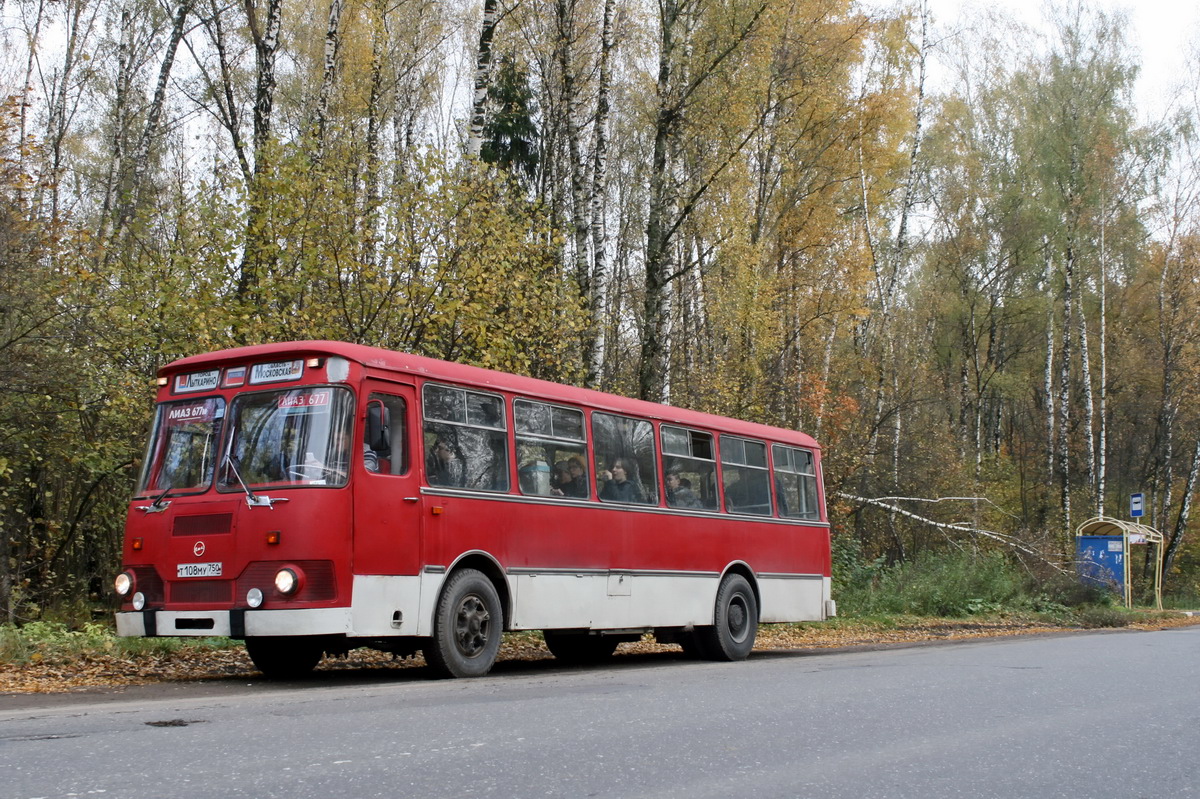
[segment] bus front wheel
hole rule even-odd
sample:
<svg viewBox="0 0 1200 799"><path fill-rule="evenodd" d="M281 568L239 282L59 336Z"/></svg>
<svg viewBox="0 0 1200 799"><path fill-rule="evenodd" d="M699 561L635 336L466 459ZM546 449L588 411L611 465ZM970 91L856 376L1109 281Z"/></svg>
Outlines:
<svg viewBox="0 0 1200 799"><path fill-rule="evenodd" d="M721 583L717 593L713 626L696 631L702 650L710 659L724 661L737 661L746 659L753 648L757 630L758 618L757 602L749 582L741 575L729 574Z"/></svg>
<svg viewBox="0 0 1200 799"><path fill-rule="evenodd" d="M503 630L503 610L495 588L485 575L475 569L464 569L454 573L446 583L436 609L432 639L424 649L425 658L434 671L444 677L477 677L485 675L492 667L498 654Z"/></svg>
<svg viewBox="0 0 1200 799"><path fill-rule="evenodd" d="M279 637L248 637L245 641L246 649L253 663L267 679L276 680L298 679L307 676L315 667L323 655L323 647L319 641L301 636L283 636Z"/></svg>

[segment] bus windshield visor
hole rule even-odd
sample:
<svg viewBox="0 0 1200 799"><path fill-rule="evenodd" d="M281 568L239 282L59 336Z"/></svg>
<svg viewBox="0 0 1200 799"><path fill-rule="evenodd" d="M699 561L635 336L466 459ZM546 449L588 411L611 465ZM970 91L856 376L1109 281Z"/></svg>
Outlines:
<svg viewBox="0 0 1200 799"><path fill-rule="evenodd" d="M211 483L220 433L225 414L225 401L220 398L207 398L160 404L157 409L155 421L137 492L139 496L158 494L195 492L205 490Z"/></svg>
<svg viewBox="0 0 1200 799"><path fill-rule="evenodd" d="M283 484L339 486L347 484L352 451L352 400L348 390L330 387L308 388L244 394L235 398L231 406L229 439L220 472L220 489L227 490Z"/></svg>

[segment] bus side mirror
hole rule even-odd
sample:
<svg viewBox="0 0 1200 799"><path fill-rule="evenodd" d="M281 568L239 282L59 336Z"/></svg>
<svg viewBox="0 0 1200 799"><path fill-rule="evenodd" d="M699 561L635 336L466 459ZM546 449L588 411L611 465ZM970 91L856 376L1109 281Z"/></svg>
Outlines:
<svg viewBox="0 0 1200 799"><path fill-rule="evenodd" d="M367 408L366 431L366 441L369 447L381 456L386 457L390 455L389 416L387 408L380 401L371 401Z"/></svg>

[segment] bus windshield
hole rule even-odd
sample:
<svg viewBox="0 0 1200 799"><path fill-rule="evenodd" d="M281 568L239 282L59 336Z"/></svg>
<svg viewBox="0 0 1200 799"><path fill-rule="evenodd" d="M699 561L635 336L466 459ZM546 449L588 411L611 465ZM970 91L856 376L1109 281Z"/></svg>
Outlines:
<svg viewBox="0 0 1200 799"><path fill-rule="evenodd" d="M162 403L158 406L153 430L139 483L138 494L198 491L206 489L211 484L217 443L225 413L225 401L219 397Z"/></svg>
<svg viewBox="0 0 1200 799"><path fill-rule="evenodd" d="M230 455L220 472L219 488L223 490L242 490L240 479L248 486L291 484L338 486L346 485L352 451L352 404L350 391L329 386L243 394L234 399L231 406L228 440L225 451Z"/></svg>

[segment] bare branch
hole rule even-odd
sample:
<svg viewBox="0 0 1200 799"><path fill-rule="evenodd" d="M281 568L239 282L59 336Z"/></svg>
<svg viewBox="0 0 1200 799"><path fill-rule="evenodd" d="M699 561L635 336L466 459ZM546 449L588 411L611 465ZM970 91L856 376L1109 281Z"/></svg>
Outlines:
<svg viewBox="0 0 1200 799"><path fill-rule="evenodd" d="M893 503L877 499L869 498L838 492L837 496L867 505L871 505L914 520L941 530L960 532L984 537L997 541L1043 562L1065 575L1069 571L1047 559L1040 553L1013 536L968 525L943 523L908 511ZM911 500L916 499L904 497L895 499ZM937 502L941 500L924 500Z"/></svg>

